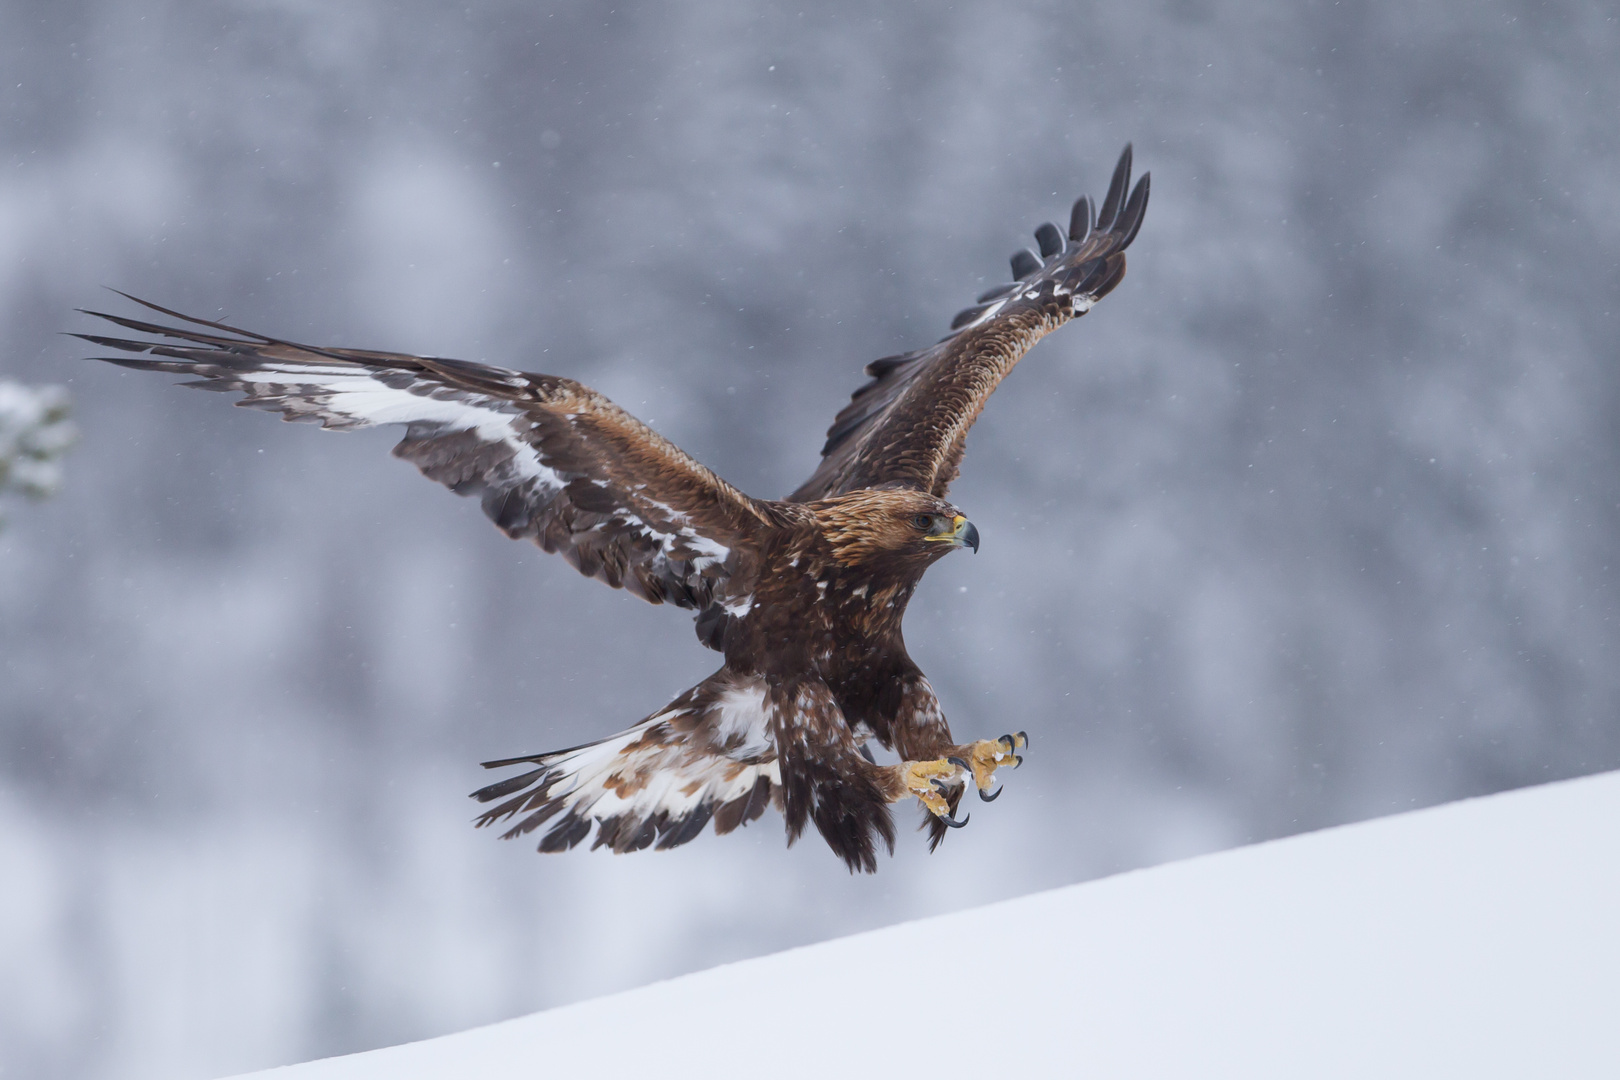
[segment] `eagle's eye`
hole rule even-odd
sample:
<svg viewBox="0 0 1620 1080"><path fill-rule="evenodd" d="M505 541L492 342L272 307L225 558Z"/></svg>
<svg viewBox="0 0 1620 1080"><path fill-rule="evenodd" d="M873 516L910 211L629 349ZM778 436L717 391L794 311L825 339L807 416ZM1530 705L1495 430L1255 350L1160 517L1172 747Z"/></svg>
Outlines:
<svg viewBox="0 0 1620 1080"><path fill-rule="evenodd" d="M925 531L930 530L933 524L933 519L930 515L922 514L918 514L912 518L911 524L918 529Z"/></svg>

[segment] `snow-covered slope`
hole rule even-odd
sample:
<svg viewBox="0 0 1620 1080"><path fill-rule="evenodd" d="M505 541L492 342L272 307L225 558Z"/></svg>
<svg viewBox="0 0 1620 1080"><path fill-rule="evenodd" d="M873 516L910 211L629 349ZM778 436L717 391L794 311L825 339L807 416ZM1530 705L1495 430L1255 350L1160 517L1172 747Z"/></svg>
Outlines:
<svg viewBox="0 0 1620 1080"><path fill-rule="evenodd" d="M730 1078L924 1075L1154 1077L1620 1077L1620 773L1613 773L1468 801L1240 849L773 955L443 1038L256 1074L281 1080L582 1077Z"/></svg>

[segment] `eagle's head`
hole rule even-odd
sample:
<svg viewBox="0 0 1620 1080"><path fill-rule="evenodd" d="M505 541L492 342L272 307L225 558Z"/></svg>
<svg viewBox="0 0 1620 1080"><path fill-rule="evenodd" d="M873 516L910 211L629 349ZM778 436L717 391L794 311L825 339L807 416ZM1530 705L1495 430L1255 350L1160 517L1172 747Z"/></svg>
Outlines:
<svg viewBox="0 0 1620 1080"><path fill-rule="evenodd" d="M964 546L978 551L979 532L954 505L922 491L884 488L859 490L810 504L836 562L848 568L892 565L896 570L913 569L918 573L948 552Z"/></svg>

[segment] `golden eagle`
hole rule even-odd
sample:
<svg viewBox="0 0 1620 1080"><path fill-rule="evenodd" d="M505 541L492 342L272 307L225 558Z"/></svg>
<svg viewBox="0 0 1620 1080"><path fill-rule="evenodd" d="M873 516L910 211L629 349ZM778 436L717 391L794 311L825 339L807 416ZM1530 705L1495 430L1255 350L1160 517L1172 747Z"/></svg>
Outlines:
<svg viewBox="0 0 1620 1080"><path fill-rule="evenodd" d="M928 349L878 360L831 427L815 474L784 500L754 499L736 489L600 394L573 380L448 359L295 344L135 301L189 325L182 328L86 311L156 341L77 335L98 345L159 358L102 357L124 366L196 376L186 385L245 394L238 403L341 430L401 423L406 433L393 452L461 495L475 495L502 531L565 556L580 572L649 600L694 610L699 639L726 658L721 669L623 733L569 749L487 762L489 768L526 767L474 793L488 808L478 825L512 820L506 838L545 829L538 846L543 853L570 849L588 837L617 852L677 846L696 837L711 820L721 835L755 819L772 803L783 812L790 845L810 821L851 870L875 871L877 838L893 849L892 803L914 795L927 810L932 849L944 836L969 781L989 801L998 767L1020 764L1025 734L957 744L929 682L904 649L900 623L926 568L953 549L978 546L978 531L945 496L958 471L967 431L1002 378L1039 338L1088 310L1120 282L1149 197L1148 175L1130 191L1131 149L1126 146L1100 209L1083 196L1074 204L1066 232L1050 222L1035 231L1039 254L1023 249L1011 258L1013 278L955 317L949 335ZM899 764L876 764L869 740L897 753Z"/></svg>

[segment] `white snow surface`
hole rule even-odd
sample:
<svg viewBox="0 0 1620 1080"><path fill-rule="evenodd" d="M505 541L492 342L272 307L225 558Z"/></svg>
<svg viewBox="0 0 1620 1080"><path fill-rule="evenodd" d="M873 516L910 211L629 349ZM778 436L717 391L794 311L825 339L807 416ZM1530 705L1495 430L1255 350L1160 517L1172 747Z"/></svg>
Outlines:
<svg viewBox="0 0 1620 1080"><path fill-rule="evenodd" d="M684 1078L869 1076L926 1073L1023 1077L1617 1077L1620 1068L1620 772L1481 798L1229 851L771 955L441 1038L254 1074L277 1080L341 1080L579 1076Z"/></svg>

